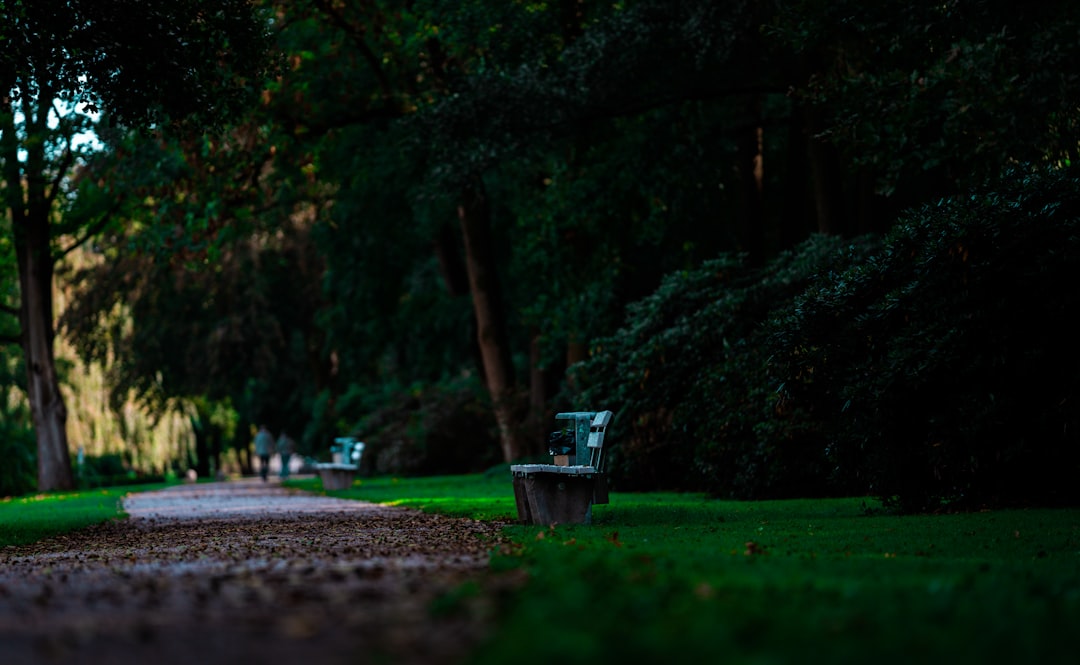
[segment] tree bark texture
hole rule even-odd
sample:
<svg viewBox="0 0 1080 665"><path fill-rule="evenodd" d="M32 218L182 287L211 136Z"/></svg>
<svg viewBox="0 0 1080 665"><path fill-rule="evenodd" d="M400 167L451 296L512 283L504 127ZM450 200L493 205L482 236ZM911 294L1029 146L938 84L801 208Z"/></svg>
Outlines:
<svg viewBox="0 0 1080 665"><path fill-rule="evenodd" d="M816 211L807 182L809 170L809 153L807 127L802 109L796 105L793 109L790 124L787 130L787 142L785 158L785 192L781 218L783 222L780 226L780 244L784 247L793 247L797 245L817 230L816 219Z"/></svg>
<svg viewBox="0 0 1080 665"><path fill-rule="evenodd" d="M431 244L447 294L453 298L461 297L470 295L470 283L467 269L462 257L459 234L450 223L441 225ZM484 377L485 373L483 357L478 343L475 329L469 331L473 342L470 351L478 376ZM475 316L472 323L475 328Z"/></svg>
<svg viewBox="0 0 1080 665"><path fill-rule="evenodd" d="M529 405L527 424L530 433L529 440L530 447L529 454L540 455L546 450L544 443L551 426L551 419L554 414L549 409L550 398L556 393L558 378L563 374L562 359L558 360L551 365L542 365L542 340L540 332L535 329L531 332L530 347Z"/></svg>
<svg viewBox="0 0 1080 665"><path fill-rule="evenodd" d="M541 343L540 334L534 330L531 334L530 344L529 365L530 370L529 381L529 417L530 427L539 426L546 418L547 377L544 368L541 364Z"/></svg>
<svg viewBox="0 0 1080 665"><path fill-rule="evenodd" d="M31 408L37 443L38 473L38 490L43 491L71 489L74 485L66 428L67 412L60 389L54 354L53 282L54 262L51 252L50 201L45 172L46 159L44 141L26 143L25 172L19 159L13 112L6 110L0 117L0 132L5 185L5 205L10 213L15 243L20 291L19 324L27 377L27 395ZM29 132L42 136L45 131L45 111L26 102L23 115Z"/></svg>
<svg viewBox="0 0 1080 665"><path fill-rule="evenodd" d="M527 450L526 440L517 416L515 384L507 329L491 236L490 215L483 183L478 178L463 190L457 212L464 240L467 273L477 328L477 339L483 361L485 380L492 402L504 460L510 462L520 458Z"/></svg>
<svg viewBox="0 0 1080 665"><path fill-rule="evenodd" d="M818 135L821 124L812 114L808 114L807 123L808 158L811 174L817 220L817 229L819 233L830 235L847 235L849 231L849 222L844 197L843 172L837 148Z"/></svg>
<svg viewBox="0 0 1080 665"><path fill-rule="evenodd" d="M21 296L20 322L27 377L28 398L31 406L38 447L38 490L43 491L70 489L74 486L66 430L67 411L61 393L55 365L52 285L53 265L49 247L47 219L34 219L39 215L31 215L24 218L15 231Z"/></svg>
<svg viewBox="0 0 1080 665"><path fill-rule="evenodd" d="M754 98L749 105L748 112L754 122L744 130L740 138L739 157L739 166L743 190L744 210L741 238L742 249L747 253L752 263L756 265L763 263L765 251L766 221L764 206L764 129L761 122L761 102L759 98Z"/></svg>

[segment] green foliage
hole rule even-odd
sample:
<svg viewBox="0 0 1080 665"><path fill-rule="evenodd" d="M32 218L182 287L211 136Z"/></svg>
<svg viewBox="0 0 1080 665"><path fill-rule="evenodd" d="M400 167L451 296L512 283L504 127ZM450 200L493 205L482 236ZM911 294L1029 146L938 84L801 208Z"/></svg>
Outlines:
<svg viewBox="0 0 1080 665"><path fill-rule="evenodd" d="M121 486L138 485L164 482L165 478L164 474L143 472L135 469L124 453L110 453L101 455L87 455L82 458L82 464L75 469L77 486L81 489Z"/></svg>
<svg viewBox="0 0 1080 665"><path fill-rule="evenodd" d="M508 3L498 0L337 3L272 1L274 37L285 66L236 127L176 143L117 143L117 165L94 164L107 186L79 195L88 208L101 208L125 191L138 201L131 225L102 244L116 270L93 287L123 295L82 297L85 353L111 353L126 365L115 379L163 401L180 394L231 400L243 421L285 418L314 453L359 422L367 438L408 442L394 469L449 470L447 457L424 468L420 455L468 449L488 436L489 424L465 401L430 387L481 374L457 211L465 183L483 182L502 301L492 309L504 315L519 384L527 370L545 369L559 381L568 349L591 343L596 355L565 400L581 408L616 407L611 466L623 487L694 487L722 495L773 496L867 488L866 475L837 456L835 407L781 391L808 377L783 374L761 329L818 275L841 275L865 256L873 242L816 240L768 261L805 238L815 212L823 229L855 228L828 209L847 210L865 228L893 221L870 213L886 193L890 210L979 180L1011 160L1066 163L1077 146L1076 8L1063 0L1016 8L1002 0L933 3L796 0L780 3L648 0L612 3ZM223 28L230 17L217 15L204 27L180 16L177 30ZM211 68L176 86L179 94L224 72ZM132 312L107 323L86 311L113 313L114 305ZM868 433L888 419L878 412L858 421ZM751 262L729 256L703 265L703 258L746 249ZM634 307L622 331L626 305L642 299L670 275L654 296ZM762 180L755 182L748 158L764 157ZM822 136L843 148L843 161L823 149ZM168 11L140 8L129 23ZM241 29L242 48L260 36Z"/></svg>
<svg viewBox="0 0 1080 665"><path fill-rule="evenodd" d="M330 418L342 420L346 412L330 413L334 395L381 392L384 385L425 383L476 370L474 325L469 303L446 255L461 256L455 211L462 184L480 172L491 199L492 235L514 352L522 354L535 335L543 345L542 365L557 372L568 340L583 342L612 330L626 301L652 291L661 275L735 246L727 208L738 196L726 130L744 100L709 105L701 101L700 76L726 61L740 33L753 41L754 31L737 32L750 19L743 2L723 13L707 2L649 2L600 7L489 2L344 5L298 3L282 8L291 17L281 25L280 44L291 53L292 70L268 90L269 114L281 129L274 139L283 187L315 177L333 188L333 202L315 236L326 257L326 308L319 316L342 376L322 401Z"/></svg>
<svg viewBox="0 0 1080 665"><path fill-rule="evenodd" d="M340 373L346 378L337 390L381 391L383 385L438 382L475 366L472 356L475 340L471 304L453 283L463 269L455 226L453 199L442 194L415 191L422 178L398 146L404 139L400 129L380 130L362 126L343 129L316 147L322 176L343 186L325 220L312 235L327 264L321 283L327 303L318 320L327 335L326 345L339 350ZM345 349L364 349L360 354Z"/></svg>
<svg viewBox="0 0 1080 665"><path fill-rule="evenodd" d="M1080 80L1070 65L1080 54L1075 36L1080 22L1080 6L1070 0L1049 0L1021 5L1003 0L978 0L971 2L914 2L891 0L872 4L830 0L798 0L783 3L769 27L779 46L799 54L802 80L797 85L798 95L830 118L826 135L857 163L877 175L879 192L903 194L905 188L925 188L928 173L963 186L994 176L1001 165L1013 161L1056 164L1076 160L1080 123Z"/></svg>
<svg viewBox="0 0 1080 665"><path fill-rule="evenodd" d="M21 495L30 491L36 486L37 477L35 440L31 424L31 414L25 402L25 376L22 365L20 350L17 344L0 342L0 497ZM0 340L16 336L13 331L17 331L17 316L1 307L17 302L18 289L12 276L7 270L15 260L13 248L9 240L7 224L5 219L0 221Z"/></svg>
<svg viewBox="0 0 1080 665"><path fill-rule="evenodd" d="M497 229L510 239L509 290L523 325L542 332L547 361L565 352L566 340L586 341L610 334L622 318L625 303L651 292L665 274L699 265L702 259L736 246L733 226L715 222L738 205L729 190L738 190L738 177L728 166L735 148L726 140L710 141L718 126L730 119L729 110L688 103L628 118L594 121L592 134L562 143L545 157L507 164L492 179L492 195L505 202L505 226Z"/></svg>
<svg viewBox="0 0 1080 665"><path fill-rule="evenodd" d="M617 488L657 488L706 489L719 495L746 497L810 494L825 492L822 435L791 414L776 411L776 392L768 373L769 357L762 324L793 301L821 272L844 269L859 260L874 244L871 239L849 242L817 235L759 269L749 265L744 258L732 253L704 263L699 269L670 274L655 293L629 307L625 325L613 335L594 344L590 361L570 369L582 391L569 397L574 405L612 408L616 413L610 431L610 470Z"/></svg>
<svg viewBox="0 0 1080 665"><path fill-rule="evenodd" d="M550 148L553 139L570 136L585 140L591 129L601 129L611 118L630 116L693 99L723 97L716 89L718 81L738 81L742 73L730 57L739 48L758 34L746 2L731 2L721 11L715 3L698 0L640 0L609 5L558 6L554 3L471 3L455 11L433 10L434 21L445 21L439 34L446 34L454 55L467 63L460 73L448 71L447 94L437 95L413 121L420 136L433 143L433 176L443 182L459 182L472 173L487 170L511 156Z"/></svg>
<svg viewBox="0 0 1080 665"><path fill-rule="evenodd" d="M488 468L500 460L495 423L483 388L475 379L426 385L418 384L408 389L367 395L361 400L359 394L347 394L338 410L343 414L357 409L364 414L348 432L367 443L361 463L363 471L374 474L435 475L473 472ZM351 398L357 398L360 404L350 405ZM365 401L368 408L358 409Z"/></svg>
<svg viewBox="0 0 1080 665"><path fill-rule="evenodd" d="M28 493L36 487L37 481L36 443L33 432L29 425L29 413L25 407L13 408L7 404L0 403L0 481L0 497L17 496ZM7 390L0 383L0 399L7 401Z"/></svg>
<svg viewBox="0 0 1080 665"><path fill-rule="evenodd" d="M138 247L144 231L152 236L161 219L150 213L143 223L100 239L99 246L109 260L92 263L77 273L78 294L61 319L84 360L110 363L110 386L115 405L132 395L159 413L174 408L173 397L202 399L206 418L217 418L227 439L237 428L225 422L231 415L210 412L227 400L248 422L268 422L276 430L285 427L299 434L308 420L304 415L328 367L320 362L322 336L315 328L316 313L321 306L318 279L322 265L311 244L307 219L285 220L274 235L257 231L231 242L212 260L205 246L195 252L184 250L161 256L158 250Z"/></svg>
<svg viewBox="0 0 1080 665"><path fill-rule="evenodd" d="M576 406L603 405L618 410L611 429L611 469L616 486L627 488L701 488L722 496L755 497L870 492L911 511L962 501L968 506L1021 502L1076 502L1073 479L1079 470L1075 378L1079 369L1071 351L1071 313L1079 304L1070 286L1077 271L1080 186L1070 175L1016 170L996 185L908 213L884 241L814 238L756 271L733 255L705 263L701 269L671 275L653 295L631 306L623 329L594 345L592 359L572 369L582 391L568 396Z"/></svg>
<svg viewBox="0 0 1080 665"><path fill-rule="evenodd" d="M789 311L772 323L773 372L783 383L780 400L829 432L828 457L839 478L912 509L922 509L957 500L974 507L984 503L1078 501L1075 478L1080 469L1078 365L1074 348L1074 314L1080 304L1074 284L1080 265L1080 180L1065 173L1014 171L995 185L907 213L877 252L849 270L833 272L814 282Z"/></svg>
<svg viewBox="0 0 1080 665"><path fill-rule="evenodd" d="M42 95L44 104L52 104L54 97L70 103L87 103L91 113L102 109L128 126L147 126L167 120L191 120L210 124L249 99L251 79L257 79L267 70L268 16L249 0L178 0L167 5L153 5L132 0L105 3L82 0L13 0L0 6L3 44L4 94L15 100Z"/></svg>

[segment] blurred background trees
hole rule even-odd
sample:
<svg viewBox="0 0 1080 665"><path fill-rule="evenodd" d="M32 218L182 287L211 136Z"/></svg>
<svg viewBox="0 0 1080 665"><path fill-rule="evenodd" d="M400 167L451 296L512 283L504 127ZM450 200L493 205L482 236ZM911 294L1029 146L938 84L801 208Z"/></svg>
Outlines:
<svg viewBox="0 0 1080 665"><path fill-rule="evenodd" d="M61 391L55 356L54 274L58 263L109 224L119 214L122 201L108 195L109 185L103 183L101 195L79 193L76 172L87 167L90 152L84 141L98 113L107 112L119 126L181 129L185 125L201 129L241 105L253 79L261 79L265 72L266 32L254 7L244 0L185 0L163 7L128 1L106 4L77 0L9 1L0 5L0 40L4 48L0 70L0 171L4 180L0 195L14 254L18 289L10 301L2 303L4 315L17 319L17 332L5 341L21 344L26 393L37 441L37 486L44 491L74 487L66 425L68 413Z"/></svg>
<svg viewBox="0 0 1080 665"><path fill-rule="evenodd" d="M1066 1L1019 7L994 0L874 4L809 0L638 0L618 3L266 0L278 69L264 79L244 79L251 96L240 114L195 130L131 132L118 122L99 129L102 146L82 169L80 200L121 205L123 221L98 234L85 262L63 274L72 295L61 321L80 358L106 367L113 410L130 398L156 417L181 414L192 424L183 464L242 470L252 425L293 432L306 455L323 456L334 436L357 435L369 442L364 462L370 473L433 473L477 470L538 454L555 411L613 408L613 483L623 489L677 488L741 497L871 492L905 508L1077 499L1063 478L1077 470L1076 406L1064 319L1071 307L1080 88L1074 71L1078 10Z"/></svg>

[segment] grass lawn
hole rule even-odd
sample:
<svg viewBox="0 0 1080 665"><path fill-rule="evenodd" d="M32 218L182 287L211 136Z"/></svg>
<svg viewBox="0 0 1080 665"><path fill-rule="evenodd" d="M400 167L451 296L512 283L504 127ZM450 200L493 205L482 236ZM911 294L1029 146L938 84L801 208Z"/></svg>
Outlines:
<svg viewBox="0 0 1080 665"><path fill-rule="evenodd" d="M610 505L595 506L593 526L507 527L517 545L493 557L495 570L525 570L530 580L523 593L509 594L499 604L500 630L475 658L474 663L913 663L1067 663L1080 659L1080 509L1037 509L920 516L893 516L875 510L876 502L860 499L741 502L711 500L701 495L612 493ZM417 479L362 479L346 490L329 494L485 519L515 519L511 481L508 473ZM295 485L318 490L318 480L300 480Z"/></svg>
<svg viewBox="0 0 1080 665"><path fill-rule="evenodd" d="M156 484L144 484L45 494L13 498L0 499L0 546L27 544L49 537L124 516L120 506L121 498L133 491L145 491L165 487L168 483Z"/></svg>

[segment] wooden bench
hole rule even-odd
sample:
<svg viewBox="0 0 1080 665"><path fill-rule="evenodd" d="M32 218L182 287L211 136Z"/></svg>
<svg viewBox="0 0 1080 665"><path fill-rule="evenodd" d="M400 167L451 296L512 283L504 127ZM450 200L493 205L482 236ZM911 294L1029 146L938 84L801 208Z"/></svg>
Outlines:
<svg viewBox="0 0 1080 665"><path fill-rule="evenodd" d="M335 438L335 444L331 446L332 462L328 463L316 463L315 467L319 474L324 490L339 490L348 489L352 484L359 467L359 463L365 444L350 437Z"/></svg>
<svg viewBox="0 0 1080 665"><path fill-rule="evenodd" d="M573 453L551 450L555 459L553 464L520 464L511 466L519 521L528 524L591 524L592 504L608 504L607 478L603 470L605 433L613 414L609 411L594 412L573 412L556 414L556 419L573 421L569 429L573 434Z"/></svg>

